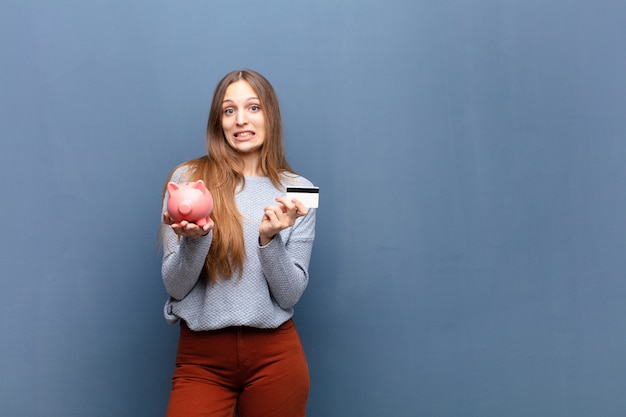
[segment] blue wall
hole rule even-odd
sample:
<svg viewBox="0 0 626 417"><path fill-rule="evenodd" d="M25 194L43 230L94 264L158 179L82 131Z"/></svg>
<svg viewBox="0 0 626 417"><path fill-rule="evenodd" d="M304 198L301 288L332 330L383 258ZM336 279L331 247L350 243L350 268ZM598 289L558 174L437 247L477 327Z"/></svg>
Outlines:
<svg viewBox="0 0 626 417"><path fill-rule="evenodd" d="M0 2L0 172L2 177L0 258L3 298L0 309L0 415L10 417L68 417L153 416L164 415L178 332L162 320L161 309L166 296L161 283L156 242L161 188L171 167L204 152L203 135L211 93L219 78L232 69L248 66L263 73L274 83L282 103L289 157L295 167L322 188L311 283L295 314L312 370L309 416L581 417L626 415L626 173L626 48L626 3L608 0L440 1L393 0L239 1L151 1L5 0Z"/></svg>

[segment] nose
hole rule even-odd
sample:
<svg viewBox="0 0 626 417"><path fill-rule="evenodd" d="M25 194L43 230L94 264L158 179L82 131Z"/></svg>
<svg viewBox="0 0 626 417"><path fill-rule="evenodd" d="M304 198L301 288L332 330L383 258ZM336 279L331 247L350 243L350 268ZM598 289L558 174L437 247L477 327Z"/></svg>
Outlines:
<svg viewBox="0 0 626 417"><path fill-rule="evenodd" d="M237 113L236 120L237 124L241 126L246 124L247 122L245 112L241 111L240 111L238 112Z"/></svg>

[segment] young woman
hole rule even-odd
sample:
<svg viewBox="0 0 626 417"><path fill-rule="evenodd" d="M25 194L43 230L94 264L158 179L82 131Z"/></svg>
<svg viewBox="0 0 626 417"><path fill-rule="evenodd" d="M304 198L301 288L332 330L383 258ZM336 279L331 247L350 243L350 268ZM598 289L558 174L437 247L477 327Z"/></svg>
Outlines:
<svg viewBox="0 0 626 417"><path fill-rule="evenodd" d="M291 169L284 155L281 120L277 97L271 85L262 75L250 70L241 70L228 73L216 86L209 114L207 133L208 155L181 164L173 170L168 181L184 182L202 179L213 196L214 206L210 222L202 227L185 221L176 224L166 211L168 195L164 190L163 215L160 237L163 248L162 278L169 297L164 310L165 318L172 323L180 322L180 335L167 417L219 416L230 417L304 417L309 387L309 376L305 356L292 319L294 307L308 284L308 271L315 231L315 209L308 209L298 200L285 198L285 186L312 186L310 182Z"/></svg>

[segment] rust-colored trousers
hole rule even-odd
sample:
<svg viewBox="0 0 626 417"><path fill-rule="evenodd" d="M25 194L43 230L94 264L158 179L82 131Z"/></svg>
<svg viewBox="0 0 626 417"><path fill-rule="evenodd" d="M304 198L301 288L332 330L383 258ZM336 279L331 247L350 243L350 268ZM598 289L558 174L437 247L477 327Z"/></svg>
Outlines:
<svg viewBox="0 0 626 417"><path fill-rule="evenodd" d="M293 321L289 320L277 329L258 329L247 327L234 327L213 331L193 332L182 322L167 416L168 417L304 417L309 388L309 375L305 355Z"/></svg>

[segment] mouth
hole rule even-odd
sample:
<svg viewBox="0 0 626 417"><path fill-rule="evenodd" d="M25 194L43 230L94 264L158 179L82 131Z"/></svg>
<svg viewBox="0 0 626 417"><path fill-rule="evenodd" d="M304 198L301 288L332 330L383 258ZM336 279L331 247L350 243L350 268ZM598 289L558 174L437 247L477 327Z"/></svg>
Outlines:
<svg viewBox="0 0 626 417"><path fill-rule="evenodd" d="M252 131L242 131L238 132L235 132L234 134L234 138L237 140L244 141L249 139L255 136L255 133Z"/></svg>

